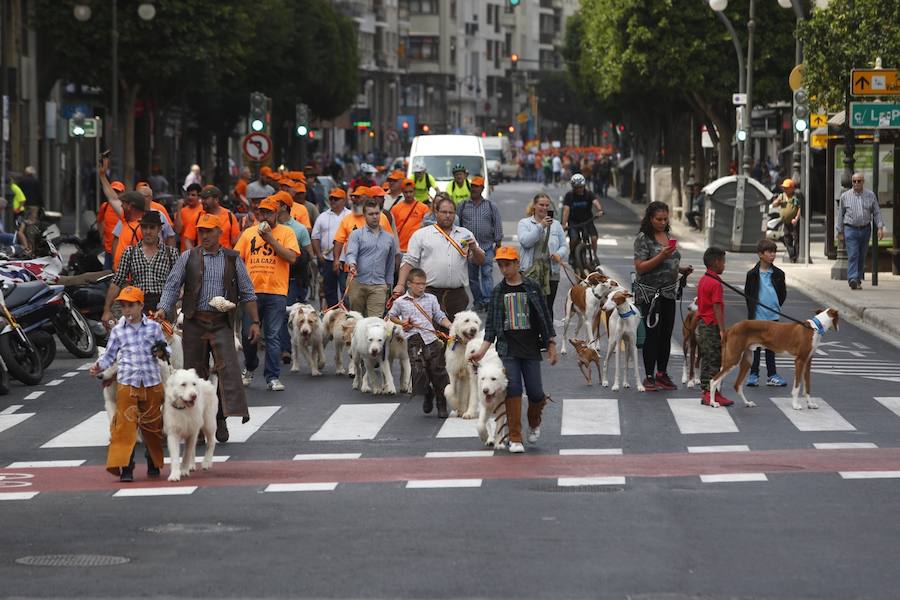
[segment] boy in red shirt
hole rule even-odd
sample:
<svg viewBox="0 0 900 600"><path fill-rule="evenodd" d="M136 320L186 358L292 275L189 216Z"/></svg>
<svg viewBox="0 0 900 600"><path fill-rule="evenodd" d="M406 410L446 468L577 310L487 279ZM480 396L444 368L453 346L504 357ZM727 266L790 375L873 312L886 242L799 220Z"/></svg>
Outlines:
<svg viewBox="0 0 900 600"><path fill-rule="evenodd" d="M721 350L725 332L725 321L723 295L723 288L719 275L725 271L725 251L717 247L710 247L705 252L703 258L707 271L701 278L697 288L698 321L697 334L701 360L700 382L702 391L701 405L711 405L709 388L710 380L721 369ZM734 403L725 397L717 390L714 401L723 406L729 406Z"/></svg>

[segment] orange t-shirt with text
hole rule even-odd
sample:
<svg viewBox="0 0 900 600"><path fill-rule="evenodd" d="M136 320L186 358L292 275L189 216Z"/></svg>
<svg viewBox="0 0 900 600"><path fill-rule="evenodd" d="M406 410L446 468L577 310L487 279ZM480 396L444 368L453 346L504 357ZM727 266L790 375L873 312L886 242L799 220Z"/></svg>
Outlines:
<svg viewBox="0 0 900 600"><path fill-rule="evenodd" d="M400 251L406 253L409 240L413 233L419 229L424 217L429 211L428 207L420 202L414 201L410 203L404 202L400 202L394 205L390 211L393 215L395 224L398 229L397 233L398 235Z"/></svg>
<svg viewBox="0 0 900 600"><path fill-rule="evenodd" d="M259 233L258 227L251 227L242 233L234 248L238 252L245 263L255 292L282 295L287 295L290 275L290 263L277 255L273 247L266 242ZM288 249L294 251L299 257L301 253L294 230L285 225L277 224L272 230L272 234L278 243Z"/></svg>

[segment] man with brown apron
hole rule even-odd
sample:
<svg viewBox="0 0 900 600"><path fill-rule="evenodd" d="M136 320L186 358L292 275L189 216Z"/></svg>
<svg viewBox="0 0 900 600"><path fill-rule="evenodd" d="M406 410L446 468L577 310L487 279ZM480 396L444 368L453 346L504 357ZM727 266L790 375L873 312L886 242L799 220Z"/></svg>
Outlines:
<svg viewBox="0 0 900 600"><path fill-rule="evenodd" d="M226 312L219 312L209 305L210 298L221 296L236 305L242 304L252 323L247 334L249 341L256 343L260 334L259 319L254 291L245 266L238 253L221 246L219 221L215 216L203 214L197 224L199 246L183 253L168 278L158 305L157 318L163 318L172 309L183 285L182 311L184 315L184 368L195 369L200 377L208 378L210 374L209 359L211 354L218 379L219 410L218 408L216 440L222 444L228 440L229 435L225 420L229 416L241 416L244 423L250 419L234 339L234 327L236 308Z"/></svg>

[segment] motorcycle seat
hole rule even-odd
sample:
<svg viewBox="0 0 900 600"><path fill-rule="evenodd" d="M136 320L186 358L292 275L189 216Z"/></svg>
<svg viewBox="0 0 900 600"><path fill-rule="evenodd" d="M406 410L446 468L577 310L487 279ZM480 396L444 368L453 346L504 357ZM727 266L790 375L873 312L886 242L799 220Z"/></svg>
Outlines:
<svg viewBox="0 0 900 600"><path fill-rule="evenodd" d="M46 284L41 281L35 281L15 284L11 290L4 292L5 300L8 308L12 309L25 304L31 300L36 295L47 288Z"/></svg>

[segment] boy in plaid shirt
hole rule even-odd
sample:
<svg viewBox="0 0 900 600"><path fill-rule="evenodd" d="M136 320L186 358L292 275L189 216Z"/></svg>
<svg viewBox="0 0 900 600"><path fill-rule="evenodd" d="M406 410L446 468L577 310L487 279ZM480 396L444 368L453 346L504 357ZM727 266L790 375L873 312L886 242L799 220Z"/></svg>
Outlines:
<svg viewBox="0 0 900 600"><path fill-rule="evenodd" d="M117 361L117 379L116 412L110 424L110 441L107 460L107 470L120 477L120 481L133 482L134 450L139 428L148 453L148 476L159 476L159 468L163 463L162 440L162 415L161 410L164 394L154 348L163 347L168 354L169 349L159 323L150 320L142 314L144 299L144 293L137 287L129 286L120 291L116 299L120 304L125 319L113 328L110 334L106 352L89 370L95 376Z"/></svg>

